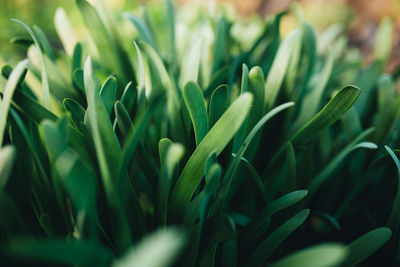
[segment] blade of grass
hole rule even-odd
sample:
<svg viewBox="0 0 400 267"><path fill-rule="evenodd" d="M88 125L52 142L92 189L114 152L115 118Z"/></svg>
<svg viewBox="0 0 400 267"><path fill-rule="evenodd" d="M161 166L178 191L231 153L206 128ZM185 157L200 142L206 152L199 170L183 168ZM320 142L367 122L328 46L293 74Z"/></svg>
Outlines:
<svg viewBox="0 0 400 267"><path fill-rule="evenodd" d="M27 25L20 21L15 19L11 19L14 21L18 23L24 27L25 29L30 35L34 41L35 45L36 45L40 52L41 64L41 77L42 89L43 101L44 107L50 110L51 110L50 97L50 93L48 77L46 69L45 61L44 52L43 48L38 38L35 34Z"/></svg>
<svg viewBox="0 0 400 267"><path fill-rule="evenodd" d="M383 228L378 228L371 231L367 233L350 243L346 247L349 252L349 256L345 263L347 267L348 266L352 266L356 265L361 262L385 244L391 237L392 233L390 229L386 227L381 227Z"/></svg>
<svg viewBox="0 0 400 267"><path fill-rule="evenodd" d="M0 190L4 189L10 176L12 170L14 165L14 161L16 157L16 150L14 146L10 145L3 146L5 147L0 148Z"/></svg>
<svg viewBox="0 0 400 267"><path fill-rule="evenodd" d="M251 94L245 93L240 96L227 110L210 130L196 149L189 159L176 183L171 195L171 213L175 216L184 210L188 204L203 176L207 159L210 154L215 151L218 156L222 151L232 138L244 121L249 111L252 100Z"/></svg>
<svg viewBox="0 0 400 267"><path fill-rule="evenodd" d="M259 245L246 262L245 266L255 266L264 264L267 259L280 244L291 234L299 227L302 225L307 218L309 214L309 210L302 210L282 224L274 231Z"/></svg>
<svg viewBox="0 0 400 267"><path fill-rule="evenodd" d="M196 145L197 147L206 135L208 131L208 120L206 108L205 103L202 92L199 86L195 82L189 81L185 86L183 90L183 97L187 108L192 122L195 135Z"/></svg>
<svg viewBox="0 0 400 267"><path fill-rule="evenodd" d="M318 245L312 247L301 250L290 255L271 265L273 267L302 267L304 266L311 267L340 266L340 265L346 258L348 251L343 245L331 243L324 244Z"/></svg>
<svg viewBox="0 0 400 267"><path fill-rule="evenodd" d="M20 79L22 75L23 75L28 64L28 60L24 60L20 62L19 62L17 66L15 68L11 73L5 86L3 93L3 99L1 99L0 106L0 149L2 146L3 141L4 137L4 134L6 130L7 116L8 112L12 99L14 93Z"/></svg>
<svg viewBox="0 0 400 267"><path fill-rule="evenodd" d="M139 244L125 252L123 256L113 262L112 266L115 267L125 267L123 266L138 267L146 266L159 267L170 266L182 248L185 242L185 239L178 230L171 228L164 230L160 230L145 237Z"/></svg>

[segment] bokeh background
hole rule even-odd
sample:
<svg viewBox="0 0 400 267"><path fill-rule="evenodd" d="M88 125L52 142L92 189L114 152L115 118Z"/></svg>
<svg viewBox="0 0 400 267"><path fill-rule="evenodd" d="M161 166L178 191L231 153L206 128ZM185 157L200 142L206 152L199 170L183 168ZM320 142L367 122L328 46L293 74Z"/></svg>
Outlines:
<svg viewBox="0 0 400 267"><path fill-rule="evenodd" d="M400 66L400 0L297 0L217 0L175 0L176 4L183 6L191 1L201 5L219 4L233 6L235 11L244 18L258 16L266 16L289 7L293 2L297 2L302 6L306 20L312 24L317 31L321 31L335 23L341 23L347 27L351 44L360 48L367 64L372 57L373 41L375 33L381 19L388 17L394 22L391 58L387 68L388 73ZM26 32L18 25L9 19L14 18L20 19L28 25L38 25L44 30L51 43L57 47L58 43L53 21L55 10L60 6L66 10L73 25L79 31L82 20L76 7L74 1L48 0L0 0L0 52L1 56L0 63L16 61L12 57L18 50L18 45L14 43L16 39L27 36ZM122 10L128 11L141 4L146 4L150 0L105 0L113 11L117 12ZM282 33L289 32L294 27L290 16L285 16L282 26Z"/></svg>

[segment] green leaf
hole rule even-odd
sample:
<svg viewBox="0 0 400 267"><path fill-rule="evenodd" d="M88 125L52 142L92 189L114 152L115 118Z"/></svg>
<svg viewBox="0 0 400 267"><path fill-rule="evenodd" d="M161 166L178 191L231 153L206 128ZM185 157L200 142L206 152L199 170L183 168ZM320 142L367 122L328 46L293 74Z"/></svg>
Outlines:
<svg viewBox="0 0 400 267"><path fill-rule="evenodd" d="M20 21L15 19L11 19L14 21L18 23L23 26L28 33L29 33L38 49L39 49L41 58L41 79L42 89L43 101L45 108L51 110L50 96L50 92L48 78L45 62L44 51L42 46L38 38L35 34L27 25Z"/></svg>
<svg viewBox="0 0 400 267"><path fill-rule="evenodd" d="M81 124L84 122L85 110L79 103L72 99L68 98L65 98L63 102L64 108L68 117L71 121L75 128L82 131Z"/></svg>
<svg viewBox="0 0 400 267"><path fill-rule="evenodd" d="M290 139L294 146L305 144L342 117L351 106L352 106L359 96L361 92L361 90L354 86L346 86L339 91L319 113L314 116L311 120L294 134Z"/></svg>
<svg viewBox="0 0 400 267"><path fill-rule="evenodd" d="M189 81L185 86L183 90L183 97L191 119L193 125L195 136L196 142L197 147L206 135L208 131L208 121L205 103L202 92L199 86L194 82Z"/></svg>
<svg viewBox="0 0 400 267"><path fill-rule="evenodd" d="M130 21L135 27L141 39L147 43L152 46L152 48L156 51L158 51L153 37L145 24L141 19L136 16L133 15L128 13L124 13L124 17Z"/></svg>
<svg viewBox="0 0 400 267"><path fill-rule="evenodd" d="M41 262L76 265L86 265L107 266L114 257L113 253L106 248L94 242L71 240L68 241L64 240L40 240L35 242L29 241L14 241L7 245L7 252L11 255L19 259L35 260Z"/></svg>
<svg viewBox="0 0 400 267"><path fill-rule="evenodd" d="M94 41L102 60L108 63L108 67L112 70L117 69L122 76L121 78L123 82L126 82L134 77L134 73L128 56L122 45L116 28L109 15L110 14L101 1L96 2L96 8L95 8L85 0L75 0L80 11L85 24L89 30L89 32ZM120 98L120 93L116 95Z"/></svg>
<svg viewBox="0 0 400 267"><path fill-rule="evenodd" d="M184 150L185 150L183 146L179 144L170 144L166 152L165 158L164 158L160 177L158 183L157 201L158 201L157 209L158 213L158 217L160 220L161 225L165 226L167 217L167 209L168 199L172 182L173 173L184 154Z"/></svg>
<svg viewBox="0 0 400 267"><path fill-rule="evenodd" d="M344 261L346 257L348 252L346 248L342 245L332 243L332 244L326 243L328 244L323 244L304 249L294 253L288 256L274 264L270 265L273 267L305 267L303 266L312 267L317 267L338 266Z"/></svg>
<svg viewBox="0 0 400 267"><path fill-rule="evenodd" d="M57 123L49 120L43 120L40 125L40 129L41 135L46 145L51 160L55 161L58 157L68 146L67 141L67 137L65 134L63 127L65 124L63 120L61 120Z"/></svg>
<svg viewBox="0 0 400 267"><path fill-rule="evenodd" d="M334 54L331 52L328 57L321 72L319 79L315 87L312 91L305 95L302 104L300 113L294 127L296 129L298 129L314 116L317 112L321 102L323 94L330 77L333 68L334 60Z"/></svg>
<svg viewBox="0 0 400 267"><path fill-rule="evenodd" d="M276 213L297 203L302 200L307 196L308 192L307 190L297 190L299 191L294 191L283 196L273 201L251 221L249 225L244 229L243 234L244 237L243 242L245 244L258 233L258 232L268 221L271 216Z"/></svg>
<svg viewBox="0 0 400 267"><path fill-rule="evenodd" d="M173 66L178 64L176 47L175 40L175 9L174 5L173 0L165 0L166 6L166 22L168 27L169 35L169 43L170 41L169 52L171 53L172 59L171 61Z"/></svg>
<svg viewBox="0 0 400 267"><path fill-rule="evenodd" d="M396 194L394 200L393 205L388 221L388 225L392 230L395 235L397 234L400 224L400 162L398 158L394 152L388 146L384 146L386 150L392 158L396 166L398 175L397 176L397 187Z"/></svg>
<svg viewBox="0 0 400 267"><path fill-rule="evenodd" d="M43 31L39 26L35 25L34 24L33 29L39 41L42 46L43 50L49 58L50 60L55 61L55 58L53 50L48 40Z"/></svg>
<svg viewBox="0 0 400 267"><path fill-rule="evenodd" d="M4 188L6 185L14 165L14 161L16 157L16 149L11 145L6 145L0 149L0 190Z"/></svg>
<svg viewBox="0 0 400 267"><path fill-rule="evenodd" d="M164 162L166 159L167 151L169 146L173 144L173 143L170 139L166 138L164 138L159 141L159 151L160 165L163 166Z"/></svg>
<svg viewBox="0 0 400 267"><path fill-rule="evenodd" d="M374 45L374 58L378 60L380 60L386 63L390 57L392 50L392 42L393 36L392 31L393 23L391 18L390 17L386 17L382 19L376 32L375 40Z"/></svg>
<svg viewBox="0 0 400 267"><path fill-rule="evenodd" d="M109 197L113 196L115 182L115 178L111 177L118 177L119 171L115 166L119 166L121 154L121 149L105 108L100 99L99 92L99 87L94 75L90 56L88 57L85 64L84 73L84 79L88 108L89 123L92 135L98 161L106 193L111 195L107 196Z"/></svg>
<svg viewBox="0 0 400 267"><path fill-rule="evenodd" d="M295 48L297 43L300 42L301 33L298 29L288 35L283 41L278 50L273 63L267 77L265 85L265 104L267 110L271 109L274 105L279 94L280 89L287 71L290 59Z"/></svg>
<svg viewBox="0 0 400 267"><path fill-rule="evenodd" d="M377 149L376 144L369 142L364 142L358 143L363 139L370 134L375 129L369 128L363 132L358 136L348 145L337 154L315 177L311 182L308 188L312 196L326 180L330 177L333 172L346 157L353 151L359 148L373 149Z"/></svg>
<svg viewBox="0 0 400 267"><path fill-rule="evenodd" d="M113 77L109 77L104 83L100 91L100 96L106 110L108 114L111 114L111 112L114 106L114 104L117 88L117 82L115 78Z"/></svg>
<svg viewBox="0 0 400 267"><path fill-rule="evenodd" d="M72 55L74 50L74 48L77 42L77 38L75 33L73 29L70 24L69 20L64 9L60 7L56 10L55 14L54 21L55 28L63 46L65 51L70 55Z"/></svg>
<svg viewBox="0 0 400 267"><path fill-rule="evenodd" d="M263 126L268 121L277 114L282 111L294 105L293 101L281 105L273 109L261 118L251 131L243 142L238 152L233 160L229 166L223 179L223 189L220 193L219 200L225 203L227 195L229 191L231 183L237 168L238 168L240 161L247 149L253 139ZM223 203L221 209L225 206Z"/></svg>
<svg viewBox="0 0 400 267"><path fill-rule="evenodd" d="M249 91L254 95L254 100L246 125L245 135L248 135L255 126L259 121L263 117L265 108L264 93L265 95L264 83L265 83L263 71L260 67L256 66L251 69L249 73ZM255 138L255 139L249 147L246 156L250 161L255 154L257 150L261 136L260 132Z"/></svg>
<svg viewBox="0 0 400 267"><path fill-rule="evenodd" d="M172 228L165 230L160 230L147 236L135 247L129 249L121 258L114 261L112 265L114 267L123 267L127 266L134 267L141 267L145 266L158 267L165 267L170 266L184 245L185 239L178 230Z"/></svg>
<svg viewBox="0 0 400 267"><path fill-rule="evenodd" d="M66 150L57 158L54 164L55 168L60 176L61 181L64 185L73 203L78 210L77 221L77 226L81 236L83 233L83 221L88 221L89 235L90 238L94 238L96 233L96 225L98 221L97 217L96 196L96 181L95 174L80 161L75 154L70 151Z"/></svg>
<svg viewBox="0 0 400 267"><path fill-rule="evenodd" d="M161 83L161 89L165 90L167 94L167 107L169 116L169 120L171 124L171 129L174 138L178 141L184 141L183 133L184 135L183 127L179 111L181 104L181 98L180 93L174 83L164 64L162 60L156 52L147 44L143 42L139 42L139 46L146 54L148 59L149 65L153 67L157 71L153 74L157 73ZM158 95L160 92L155 91L150 93L153 95Z"/></svg>
<svg viewBox="0 0 400 267"><path fill-rule="evenodd" d="M216 37L215 41L213 57L213 65L212 69L213 73L220 69L220 68L223 63L224 58L228 50L228 41L227 43L229 30L228 22L225 16L221 16L219 20L218 20Z"/></svg>
<svg viewBox="0 0 400 267"><path fill-rule="evenodd" d="M204 174L206 162L210 154L215 151L218 156L222 151L232 138L244 121L249 111L252 101L252 96L248 92L240 96L226 111L210 130L191 156L178 179L171 195L171 210L176 215L184 209L185 209L194 193Z"/></svg>
<svg viewBox="0 0 400 267"><path fill-rule="evenodd" d="M121 161L123 162L123 155L117 137L114 132L111 122L99 95L99 91L100 87L97 82L93 72L91 58L88 57L85 64L84 71L84 80L86 95L88 106L88 123L92 136L95 150L99 167L108 205L113 209L113 222L115 219L117 223L113 223L113 232L116 237L118 249L120 250L124 249L131 244L131 239L130 230L126 216L123 212L120 200L123 196L118 193L119 185L123 184L120 177L124 177L125 169L120 169Z"/></svg>
<svg viewBox="0 0 400 267"><path fill-rule="evenodd" d="M121 101L124 106L128 112L129 113L133 112L133 110L135 103L138 91L134 88L134 86L132 82L130 82L125 86L121 99ZM138 107L140 107L141 104L138 103Z"/></svg>
<svg viewBox="0 0 400 267"><path fill-rule="evenodd" d="M346 262L346 266L353 266L361 262L385 244L390 238L392 234L391 230L386 227L382 227L373 230L365 234L349 244L346 247L349 252L349 256Z"/></svg>
<svg viewBox="0 0 400 267"><path fill-rule="evenodd" d="M309 210L302 210L282 224L265 239L256 249L252 254L244 266L252 266L263 265L268 258L277 247L292 233L301 225L304 223L309 214Z"/></svg>
<svg viewBox="0 0 400 267"><path fill-rule="evenodd" d="M228 90L227 85L219 85L214 91L211 97L210 103L209 106L209 124L211 128L215 123L222 115L225 111L228 105Z"/></svg>
<svg viewBox="0 0 400 267"><path fill-rule="evenodd" d="M130 119L129 114L124 105L121 101L116 101L114 106L116 119L118 126L121 132L123 137L126 138L126 137L133 126L133 124L131 120Z"/></svg>
<svg viewBox="0 0 400 267"><path fill-rule="evenodd" d="M28 60L24 60L20 62L11 73L8 79L3 92L3 99L0 98L0 149L2 146L4 135L6 128L7 116L11 101L15 90L21 77L22 77L28 64Z"/></svg>
<svg viewBox="0 0 400 267"><path fill-rule="evenodd" d="M194 81L194 82L198 83L198 79L200 66L200 61L202 52L203 40L200 38L196 38L190 46L184 57L182 61L180 76L180 87L183 88L186 83L190 81Z"/></svg>

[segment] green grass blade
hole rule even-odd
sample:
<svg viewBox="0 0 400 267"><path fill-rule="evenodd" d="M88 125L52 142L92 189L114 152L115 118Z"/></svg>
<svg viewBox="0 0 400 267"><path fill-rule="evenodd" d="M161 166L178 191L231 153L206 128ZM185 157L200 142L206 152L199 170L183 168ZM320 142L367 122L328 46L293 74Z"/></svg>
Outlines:
<svg viewBox="0 0 400 267"><path fill-rule="evenodd" d="M179 83L181 88L183 88L186 83L190 81L194 81L194 82L198 83L199 72L200 68L200 63L202 51L203 43L203 39L199 38L198 38L193 41L193 43L189 48L184 57L182 61L180 76Z"/></svg>
<svg viewBox="0 0 400 267"><path fill-rule="evenodd" d="M220 192L219 201L222 201L222 205L221 208L223 208L230 188L231 183L237 168L238 168L240 161L247 149L253 139L256 135L262 128L266 122L267 122L277 114L286 109L294 105L293 101L281 105L273 109L261 118L251 131L243 142L238 152L233 160L229 166L223 179L223 190Z"/></svg>
<svg viewBox="0 0 400 267"><path fill-rule="evenodd" d="M165 230L160 230L147 236L137 245L126 252L121 258L114 261L112 265L114 267L126 267L124 266L137 267L149 266L156 267L166 267L171 265L183 246L185 241L180 232L175 229L169 229Z"/></svg>
<svg viewBox="0 0 400 267"><path fill-rule="evenodd" d="M161 170L161 174L158 183L158 194L157 192L158 203L157 208L159 221L162 226L166 226L167 213L167 209L168 199L170 192L172 181L173 173L184 154L184 150L185 150L183 146L179 144L170 144L166 152L165 159L163 161L163 165Z"/></svg>
<svg viewBox="0 0 400 267"><path fill-rule="evenodd" d="M267 110L271 109L274 105L279 94L280 89L284 80L292 53L296 45L296 43L300 42L301 33L298 29L288 35L283 41L279 48L267 77L265 85L265 105Z"/></svg>
<svg viewBox="0 0 400 267"><path fill-rule="evenodd" d="M173 144L173 143L170 139L166 138L164 138L159 141L159 151L160 165L163 166L164 162L166 159L167 151L169 146Z"/></svg>
<svg viewBox="0 0 400 267"><path fill-rule="evenodd" d="M185 86L183 90L183 97L193 125L195 135L196 145L198 146L203 139L206 135L208 131L208 120L206 108L204 99L203 94L199 86L194 82L189 81Z"/></svg>
<svg viewBox="0 0 400 267"><path fill-rule="evenodd" d="M333 53L330 53L325 63L320 76L317 84L313 90L305 96L303 102L302 100L302 105L301 110L299 114L299 117L295 123L294 129L298 129L314 116L317 112L322 99L323 94L330 77L333 67L334 62L334 58Z"/></svg>
<svg viewBox="0 0 400 267"><path fill-rule="evenodd" d="M342 117L346 112L355 102L359 96L361 92L361 90L354 86L346 86L339 91L319 113L314 116L311 120L293 135L290 139L294 146L301 144L305 144Z"/></svg>
<svg viewBox="0 0 400 267"><path fill-rule="evenodd" d="M283 196L275 200L268 204L266 208L258 214L243 231L243 243L245 244L250 241L250 239L254 237L258 232L268 221L270 217L276 213L297 203L304 199L307 196L308 192L307 190L297 190L299 191L294 191Z"/></svg>
<svg viewBox="0 0 400 267"><path fill-rule="evenodd" d="M55 28L63 46L65 51L69 54L67 55L71 55L73 54L74 48L77 42L77 38L75 33L73 29L70 24L69 20L64 9L62 8L58 8L55 13L54 22Z"/></svg>
<svg viewBox="0 0 400 267"><path fill-rule="evenodd" d="M77 226L79 233L81 239L85 236L86 223L87 225L88 237L92 239L96 237L96 225L98 222L97 214L96 191L96 181L95 174L82 163L75 154L70 151L66 150L57 158L54 164L56 170L60 177L61 181L69 195L73 203L78 210L77 219Z"/></svg>
<svg viewBox="0 0 400 267"><path fill-rule="evenodd" d="M24 60L20 62L11 73L5 86L3 93L3 99L0 98L0 149L2 145L4 137L4 134L6 130L7 116L12 99L14 93L20 79L24 73L26 68L28 64L28 60Z"/></svg>
<svg viewBox="0 0 400 267"><path fill-rule="evenodd" d="M67 98L63 100L63 105L67 115L70 120L77 130L82 130L81 123L83 123L84 122L85 110L79 103L72 99L68 98Z"/></svg>
<svg viewBox="0 0 400 267"><path fill-rule="evenodd" d="M171 54L172 60L171 58L172 68L177 67L178 62L177 57L177 53L175 41L175 9L174 5L173 0L165 0L166 8L166 22L168 27L169 35L169 43L170 43L169 47L170 47L169 51Z"/></svg>
<svg viewBox="0 0 400 267"><path fill-rule="evenodd" d="M55 61L55 56L52 48L46 36L43 31L39 26L35 25L33 26L33 30L36 35L42 46L43 50L46 54L50 60Z"/></svg>
<svg viewBox="0 0 400 267"><path fill-rule="evenodd" d="M158 52L158 48L157 50L156 44L152 35L143 21L139 18L138 17L128 13L125 13L124 16L127 19L134 25L140 37L140 39L151 45L154 50Z"/></svg>
<svg viewBox="0 0 400 267"><path fill-rule="evenodd" d="M369 142L364 142L358 143L363 139L371 133L375 129L371 128L363 132L358 136L348 145L330 161L330 163L325 166L315 177L311 182L308 188L312 196L326 180L330 177L333 172L343 161L351 152L359 148L373 149L377 149L376 144Z"/></svg>
<svg viewBox="0 0 400 267"><path fill-rule="evenodd" d="M115 104L114 109L115 111L116 121L119 128L123 137L126 138L130 130L133 126L133 124L131 120L130 119L129 114L124 105L121 101L116 101Z"/></svg>
<svg viewBox="0 0 400 267"><path fill-rule="evenodd" d="M396 166L398 174L397 177L397 187L396 194L394 200L393 205L388 221L388 225L392 230L395 236L396 236L400 225L400 162L397 156L396 155L390 147L386 146L385 147L386 150L392 158Z"/></svg>
<svg viewBox="0 0 400 267"><path fill-rule="evenodd" d="M108 114L111 114L112 108L113 110L116 95L117 87L117 82L115 78L113 77L109 77L104 83L100 91L100 97Z"/></svg>
<svg viewBox="0 0 400 267"><path fill-rule="evenodd" d="M100 88L94 76L92 65L90 56L85 62L84 75L84 81L88 106L89 123L92 134L100 169L102 176L105 189L110 198L114 193L115 177L118 177L119 171L115 166L119 166L119 162L121 155L121 150L116 135L114 134L112 126L104 106L100 99L99 92Z"/></svg>
<svg viewBox="0 0 400 267"><path fill-rule="evenodd" d="M309 214L309 210L302 210L282 224L265 239L256 249L250 257L244 266L255 266L264 264L268 258L277 247L292 233L300 226L302 225L307 218Z"/></svg>
<svg viewBox="0 0 400 267"><path fill-rule="evenodd" d="M216 88L212 94L209 106L209 125L210 127L214 126L214 125L222 115L224 113L228 106L228 89L226 85L221 85Z"/></svg>
<svg viewBox="0 0 400 267"><path fill-rule="evenodd" d="M217 155L220 154L242 124L247 116L252 102L252 96L248 92L240 96L226 111L210 130L191 156L178 179L171 196L171 212L177 215L185 209L194 193L204 174L206 162L210 154L215 151Z"/></svg>
<svg viewBox="0 0 400 267"><path fill-rule="evenodd" d="M16 150L14 146L10 145L3 146L5 147L0 148L0 190L4 189L7 183L8 179L9 178L14 165L14 161L16 157Z"/></svg>
<svg viewBox="0 0 400 267"><path fill-rule="evenodd" d="M44 51L42 46L38 38L35 34L27 25L20 21L15 19L11 19L14 21L18 23L23 26L28 33L29 33L38 49L39 49L41 58L41 74L42 90L44 107L50 110L51 110L50 95L49 83L46 69Z"/></svg>
<svg viewBox="0 0 400 267"><path fill-rule="evenodd" d="M274 264L270 265L273 267L305 267L303 266L312 267L316 267L339 266L344 261L346 257L348 252L346 248L342 245L338 244L323 244L304 249L294 253L288 256Z"/></svg>
<svg viewBox="0 0 400 267"><path fill-rule="evenodd" d="M346 266L353 266L361 262L365 259L372 254L387 242L391 237L392 233L390 229L386 227L381 227L383 228L378 228L371 231L365 234L354 241L347 245L346 249L347 248L349 252L349 256L346 262Z"/></svg>
<svg viewBox="0 0 400 267"><path fill-rule="evenodd" d="M382 19L376 32L375 40L373 49L374 57L377 61L378 60L382 61L386 63L390 57L392 50L392 41L393 37L392 35L393 27L393 23L391 18L390 17L386 17Z"/></svg>
<svg viewBox="0 0 400 267"><path fill-rule="evenodd" d="M119 142L113 130L111 122L99 95L100 87L97 82L93 72L91 58L88 57L85 64L84 71L84 81L88 107L89 124L92 136L98 163L105 192L108 205L113 209L113 215L116 221L113 226L113 232L118 242L117 246L119 250L123 249L131 244L130 229L125 215L121 205L120 200L123 196L117 192L119 188L118 183L122 184L120 173L126 173L118 167L121 166L121 159L123 159Z"/></svg>

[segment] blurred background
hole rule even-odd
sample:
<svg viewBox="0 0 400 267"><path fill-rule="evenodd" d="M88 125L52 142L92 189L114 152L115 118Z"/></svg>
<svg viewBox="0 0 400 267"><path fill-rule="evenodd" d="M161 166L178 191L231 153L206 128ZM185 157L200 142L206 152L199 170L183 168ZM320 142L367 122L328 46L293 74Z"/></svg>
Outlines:
<svg viewBox="0 0 400 267"><path fill-rule="evenodd" d="M388 17L393 23L392 55L386 70L390 72L400 66L400 0L297 0L246 0L175 0L176 4L184 5L191 1L201 5L207 5L213 3L233 6L237 13L244 17L265 16L288 8L292 2L299 2L303 9L306 20L312 24L318 33L334 23L343 23L348 30L350 43L361 49L367 64L372 57L373 39L381 19ZM30 26L37 25L42 28L53 45L59 46L54 26L54 14L57 7L61 6L66 10L73 26L79 30L82 20L76 7L74 1L48 0L0 0L0 54L2 54L1 64L10 61L11 50L15 51L19 47L14 42L19 38L27 35L24 29L9 19L16 18L21 20ZM113 11L128 11L139 5L151 1L119 0L105 0ZM292 29L291 16L285 16L281 29L283 33L288 32Z"/></svg>

